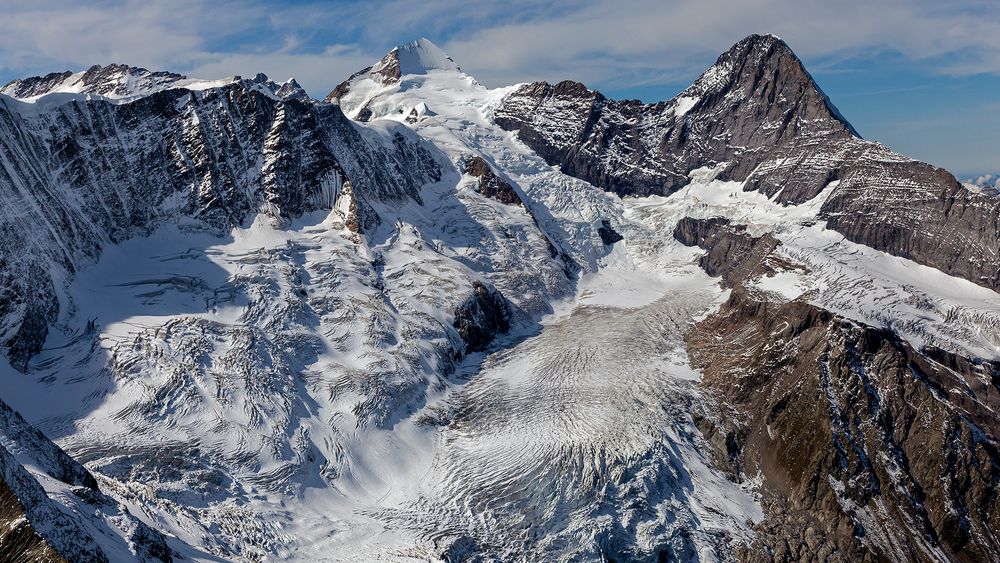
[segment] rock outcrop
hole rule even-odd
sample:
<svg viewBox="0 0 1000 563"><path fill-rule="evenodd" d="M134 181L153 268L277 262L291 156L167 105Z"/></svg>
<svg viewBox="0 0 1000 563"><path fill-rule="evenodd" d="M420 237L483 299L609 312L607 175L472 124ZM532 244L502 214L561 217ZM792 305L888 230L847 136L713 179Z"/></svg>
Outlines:
<svg viewBox="0 0 1000 563"><path fill-rule="evenodd" d="M476 156L468 159L465 168L465 173L478 179L477 191L484 196L494 199L508 205L522 205L522 201L513 186L499 177L481 157Z"/></svg>
<svg viewBox="0 0 1000 563"><path fill-rule="evenodd" d="M740 475L760 475L766 518L758 529L758 539L742 557L747 560L841 561L932 560L941 557L958 561L991 560L1000 550L994 531L998 529L997 484L1000 480L996 418L998 366L931 350L920 353L882 329L860 326L805 302L769 303L738 287L719 312L696 325L686 338L693 364L705 373L704 385L720 398L720 410L702 415L698 426L720 446L720 453Z"/></svg>
<svg viewBox="0 0 1000 563"><path fill-rule="evenodd" d="M511 306L504 296L495 289L477 281L473 282L472 295L455 310L453 325L458 332L465 344L465 353L484 351L497 335L509 331L511 324Z"/></svg>
<svg viewBox="0 0 1000 563"><path fill-rule="evenodd" d="M703 384L719 401L696 417L700 429L717 448L720 462L745 479L760 474L766 519L759 525L757 541L741 553L741 559L752 561L814 561L991 560L1000 550L996 539L1000 450L997 446L1000 365L932 349L916 350L888 330L854 323L803 300L775 302L742 284L749 278L774 274L769 235L755 238L724 220L684 219L674 233L678 240L707 249L700 263L711 275L719 275L735 289L720 311L697 323L685 338L693 364L704 373Z"/></svg>

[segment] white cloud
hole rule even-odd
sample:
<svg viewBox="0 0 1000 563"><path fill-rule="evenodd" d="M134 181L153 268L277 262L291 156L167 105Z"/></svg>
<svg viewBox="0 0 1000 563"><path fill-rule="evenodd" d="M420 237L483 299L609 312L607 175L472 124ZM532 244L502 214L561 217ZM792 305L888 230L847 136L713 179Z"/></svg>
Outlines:
<svg viewBox="0 0 1000 563"><path fill-rule="evenodd" d="M616 87L688 81L729 45L751 32L777 33L805 58L849 57L870 51L893 50L912 60L937 63L932 71L957 74L1000 73L1000 2L969 0L942 3L925 0L742 0L600 0L583 4L567 0L544 2L513 0L470 3L458 0L316 3L308 4L256 1L175 0L171 1L103 0L85 3L66 0L0 1L4 16L0 21L0 64L8 72L43 72L85 67L95 63L119 62L206 75L251 74L258 70L281 77L294 74L317 95L353 71L370 63L394 43L426 35L437 41L482 82L493 85L540 79L574 78L592 84Z"/></svg>
<svg viewBox="0 0 1000 563"><path fill-rule="evenodd" d="M361 1L235 0L0 0L0 73L3 79L119 62L207 78L265 73L279 81L294 75L313 96L323 96L349 74L374 62L395 44L426 36L443 46L464 69L489 86L536 80L576 79L609 92L643 86L675 88L690 82L729 46L750 33L774 33L783 37L814 71L840 72L850 67L873 69L871 57L892 51L911 74L966 76L979 73L1000 74L1000 1L994 0L596 0L584 3L573 0L422 0ZM997 143L996 110L950 107L945 99L938 105L928 102L919 116L920 128L871 119L856 125L910 155L935 160L956 170L992 170L998 168L994 148Z"/></svg>
<svg viewBox="0 0 1000 563"><path fill-rule="evenodd" d="M303 48L299 32L312 32L325 14L315 13L316 7L282 9L279 15L263 3L201 0L177 0L169 2L110 0L86 4L62 0L44 0L30 4L0 0L0 53L0 68L10 77L86 68L93 64L124 63L154 69L182 72L196 77L213 78L238 74L251 76L261 71L280 80L293 75L317 93L331 88L349 74L370 63L375 54L361 51L357 45L330 44L310 49Z"/></svg>
<svg viewBox="0 0 1000 563"><path fill-rule="evenodd" d="M962 74L982 72L1000 73L1000 2L929 2L921 0L745 0L680 0L668 1L640 0L632 2L592 2L578 9L568 9L557 17L494 25L461 33L447 44L445 48L487 83L511 82L524 73L552 78L575 78L590 82L634 83L637 77L665 81L691 78L728 46L751 32L774 33L784 38L803 58L848 57L893 49L912 61L935 62L934 72Z"/></svg>

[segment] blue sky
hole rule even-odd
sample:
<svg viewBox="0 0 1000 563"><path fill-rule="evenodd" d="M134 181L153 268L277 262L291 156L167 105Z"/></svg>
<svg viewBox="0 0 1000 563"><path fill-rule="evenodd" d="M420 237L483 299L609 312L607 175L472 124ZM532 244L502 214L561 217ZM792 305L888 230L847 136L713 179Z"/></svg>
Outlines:
<svg viewBox="0 0 1000 563"><path fill-rule="evenodd" d="M315 96L321 96L354 71L374 62L394 45L425 36L444 48L464 69L489 87L534 80L577 79L613 97L636 97L650 102L671 97L689 84L730 45L749 33L775 33L786 40L841 111L865 137L878 140L905 154L947 168L963 177L1000 170L1000 5L998 0L743 0L593 0L589 2L508 0L498 1L427 0L386 2L270 0L146 0L37 0L30 2L0 0L0 80L116 62L210 78L263 71L276 80L294 76Z"/></svg>

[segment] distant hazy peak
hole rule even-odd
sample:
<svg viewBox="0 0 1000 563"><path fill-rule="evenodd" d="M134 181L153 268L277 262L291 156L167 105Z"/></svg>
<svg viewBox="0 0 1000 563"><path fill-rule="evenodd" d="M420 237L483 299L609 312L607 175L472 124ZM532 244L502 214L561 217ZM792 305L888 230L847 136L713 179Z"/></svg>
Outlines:
<svg viewBox="0 0 1000 563"><path fill-rule="evenodd" d="M114 63L107 65L93 65L85 71L76 72L68 71L13 80L0 89L0 93L24 101L32 102L45 95L58 93L95 95L110 100L127 101L165 90L179 88L198 90L225 85L243 80L238 76L214 80L193 79L181 74L164 71L153 71L140 67ZM280 84L273 81L261 72L254 77L245 81L248 85L281 99L307 100L308 96L302 87L292 78Z"/></svg>

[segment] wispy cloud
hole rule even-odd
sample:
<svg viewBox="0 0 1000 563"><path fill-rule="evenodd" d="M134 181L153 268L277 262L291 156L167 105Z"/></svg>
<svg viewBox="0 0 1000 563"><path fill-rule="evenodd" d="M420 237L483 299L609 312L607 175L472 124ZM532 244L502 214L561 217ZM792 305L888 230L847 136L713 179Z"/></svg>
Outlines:
<svg viewBox="0 0 1000 563"><path fill-rule="evenodd" d="M327 41L315 41L322 24L331 22L331 14L314 5L276 7L264 2L239 2L223 0L175 0L168 2L125 0L105 0L86 4L65 0L44 0L28 3L0 1L4 16L0 20L0 70L9 77L85 68L93 64L120 62L155 69L167 69L207 78L262 72L278 77L296 76L309 85L326 87L368 63L375 54L356 42L338 43L336 35L330 35Z"/></svg>
<svg viewBox="0 0 1000 563"><path fill-rule="evenodd" d="M539 79L575 78L596 85L649 84L687 81L724 49L750 31L781 34L802 56L818 59L846 57L883 50L899 52L910 61L928 65L928 71L949 74L1000 73L1000 2L965 0L944 3L925 0L750 0L739 2L724 0L599 0L583 4L566 0L543 2L520 0L476 2L445 0L370 2L295 2L288 0L176 0L168 1L106 0L84 3L66 0L42 0L30 3L0 0L4 15L0 22L0 63L7 73L48 71L114 61L174 70L225 75L261 71L278 76L293 74L318 94L360 66L371 62L394 43L425 35L442 44L461 64L488 85Z"/></svg>
<svg viewBox="0 0 1000 563"><path fill-rule="evenodd" d="M909 61L926 65L928 72L966 74L983 72L1000 73L1000 3L974 0L942 3L919 0L846 0L831 2L824 0L751 0L739 2L724 0L676 0L672 2L641 0L633 2L592 2L577 10L568 8L556 16L511 23L499 18L494 25L470 29L454 37L446 46L470 68L477 68L485 81L509 82L526 73L574 77L591 82L633 80L636 75L659 75L664 80L688 78L720 52L749 32L768 32L783 36L802 57L817 59L832 58L842 60L875 52L896 51Z"/></svg>
<svg viewBox="0 0 1000 563"><path fill-rule="evenodd" d="M991 170L998 166L994 148L1000 141L995 120L976 118L943 124L924 138L901 124L883 120L871 99L878 93L913 95L914 80L899 82L874 79L887 59L910 74L940 83L943 77L961 77L967 85L977 75L1000 76L1000 2L993 0L697 0L479 0L369 1L349 0L31 0L0 0L0 79L120 62L208 78L263 72L279 80L294 75L314 96L323 96L345 77L378 59L392 46L424 35L439 44L482 83L492 86L535 80L575 79L614 94L634 95L641 90L655 96L690 83L721 52L749 33L774 33L783 37L814 71L835 82L840 75L851 82L842 99L856 113L870 117L856 126L910 154L926 157L959 170ZM906 114L927 118L949 112L928 93L924 107ZM978 101L992 101L991 93L982 93Z"/></svg>

